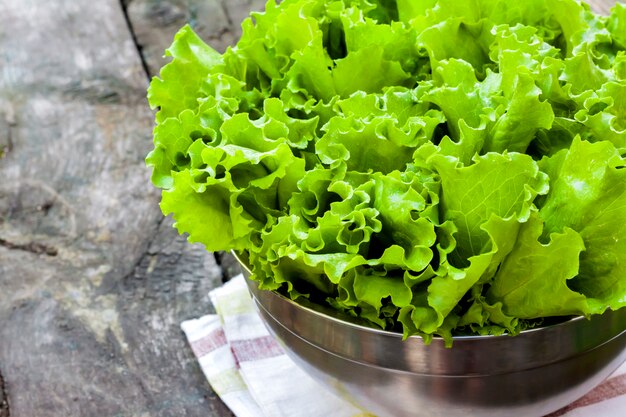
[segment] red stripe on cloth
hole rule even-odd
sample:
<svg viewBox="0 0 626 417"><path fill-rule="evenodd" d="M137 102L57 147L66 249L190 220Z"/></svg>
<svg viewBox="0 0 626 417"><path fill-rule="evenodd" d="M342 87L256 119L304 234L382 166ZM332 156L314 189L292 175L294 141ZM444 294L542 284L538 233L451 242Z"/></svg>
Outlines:
<svg viewBox="0 0 626 417"><path fill-rule="evenodd" d="M254 361L278 356L284 353L282 349L274 339L270 336L264 336L252 339L231 341L231 348L235 357L237 362Z"/></svg>
<svg viewBox="0 0 626 417"><path fill-rule="evenodd" d="M551 414L545 417L556 417L561 416L574 409L594 404L626 394L626 374L623 374L609 379L597 387L581 398L569 405Z"/></svg>
<svg viewBox="0 0 626 417"><path fill-rule="evenodd" d="M200 358L223 346L227 346L227 341L222 327L214 330L207 335L197 340L190 343L193 351L197 358Z"/></svg>

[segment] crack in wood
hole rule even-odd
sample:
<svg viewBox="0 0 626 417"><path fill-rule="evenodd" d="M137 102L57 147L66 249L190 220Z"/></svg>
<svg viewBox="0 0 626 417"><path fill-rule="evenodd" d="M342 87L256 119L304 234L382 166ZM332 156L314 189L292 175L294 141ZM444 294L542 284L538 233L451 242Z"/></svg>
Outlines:
<svg viewBox="0 0 626 417"><path fill-rule="evenodd" d="M236 29L234 23L227 6L226 5L226 1L228 0L223 0L221 1L220 2L220 6L226 18L227 24L229 28L228 32L229 31L232 31Z"/></svg>
<svg viewBox="0 0 626 417"><path fill-rule="evenodd" d="M151 77L149 67L143 53L143 47L139 42L136 34L134 30L133 25L128 13L128 5L130 2L126 0L120 0L120 4L126 24L134 44L139 56L143 70L147 80L150 81Z"/></svg>
<svg viewBox="0 0 626 417"><path fill-rule="evenodd" d="M120 282L126 282L136 277L138 272L142 267L146 259L160 254L160 251L155 251L151 250L152 243L158 238L161 227L163 227L163 224L166 219L166 216L161 216L158 220L155 227L154 231L150 237L146 241L143 245L145 249L141 251L141 253L131 268L128 273L123 276ZM179 257L183 255L180 252Z"/></svg>
<svg viewBox="0 0 626 417"><path fill-rule="evenodd" d="M12 132L12 128L10 124L7 128L6 139L6 143L2 147L0 150L0 159L1 159L7 156L7 154L11 152L13 148Z"/></svg>
<svg viewBox="0 0 626 417"><path fill-rule="evenodd" d="M6 388L4 379L2 374L0 370L0 417L10 417L10 413L9 400Z"/></svg>
<svg viewBox="0 0 626 417"><path fill-rule="evenodd" d="M5 134L0 137L0 160L7 156L7 154L11 152L14 146L13 141L13 128L16 124L12 112L7 112L4 118L0 120L0 130L3 130ZM4 133L0 131L0 135Z"/></svg>
<svg viewBox="0 0 626 417"><path fill-rule="evenodd" d="M29 252L35 254L44 254L52 257L58 255L58 249L52 246L47 245L39 242L17 243L11 242L4 239L0 237L0 245L10 250L19 250Z"/></svg>
<svg viewBox="0 0 626 417"><path fill-rule="evenodd" d="M228 275L226 268L223 267L222 262L223 257L225 253L223 252L213 252L212 254L218 267L220 268L221 272L221 279L222 283L223 283L227 282L230 278Z"/></svg>
<svg viewBox="0 0 626 417"><path fill-rule="evenodd" d="M234 256L229 252L221 251L216 252L212 252L214 257L217 265L221 271L221 278L223 284L242 272L242 267Z"/></svg>

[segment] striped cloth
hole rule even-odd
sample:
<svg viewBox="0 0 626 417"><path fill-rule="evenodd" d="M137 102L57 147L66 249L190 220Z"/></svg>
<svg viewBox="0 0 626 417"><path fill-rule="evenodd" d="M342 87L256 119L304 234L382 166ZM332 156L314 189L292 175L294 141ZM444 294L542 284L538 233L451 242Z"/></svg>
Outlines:
<svg viewBox="0 0 626 417"><path fill-rule="evenodd" d="M269 333L255 310L243 277L239 275L209 294L218 314L204 316L200 318L183 322L181 326L204 373L213 389L237 417L374 417L328 392L303 371L295 365ZM582 398L548 417L619 417L626 416L626 363L606 381Z"/></svg>
<svg viewBox="0 0 626 417"><path fill-rule="evenodd" d="M209 294L218 314L205 316L199 319L183 322L181 326L187 337L204 373L213 389L237 417L374 417L345 402L324 389L307 374L295 365L269 333L255 310L243 277L239 275Z"/></svg>

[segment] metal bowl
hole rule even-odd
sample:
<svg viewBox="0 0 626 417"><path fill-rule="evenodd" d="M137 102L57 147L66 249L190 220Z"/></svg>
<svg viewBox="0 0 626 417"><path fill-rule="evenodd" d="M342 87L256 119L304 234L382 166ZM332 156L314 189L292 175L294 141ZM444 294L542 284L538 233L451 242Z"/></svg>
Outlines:
<svg viewBox="0 0 626 417"><path fill-rule="evenodd" d="M613 311L588 319L577 317L562 323L526 331L516 336L472 336L454 337L453 348L446 348L441 339L435 338L430 345L425 345L420 337L411 337L403 342L401 334L369 328L340 319L333 315L302 306L274 292L259 290L256 282L247 279L248 286L260 313L271 333L281 342L288 354L311 375L340 396L380 417L453 416L541 416L557 410L582 396L604 380L626 360L626 309ZM242 262L245 274L248 278L250 273Z"/></svg>

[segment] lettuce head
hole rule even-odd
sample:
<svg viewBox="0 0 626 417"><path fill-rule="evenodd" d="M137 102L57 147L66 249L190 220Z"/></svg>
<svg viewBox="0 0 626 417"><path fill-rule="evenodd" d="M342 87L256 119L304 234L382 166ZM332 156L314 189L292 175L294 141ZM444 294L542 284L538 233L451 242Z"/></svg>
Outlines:
<svg viewBox="0 0 626 417"><path fill-rule="evenodd" d="M599 314L626 304L626 4L615 5L609 17L593 14L587 4L574 0L441 0L437 1L319 0L268 1L264 13L254 13L242 23L243 37L221 55L201 40L188 25L180 29L167 53L172 59L152 81L148 93L150 105L157 110L154 147L146 159L154 185L162 189L162 213L173 214L178 230L211 250L233 250L246 253L253 277L262 287L311 304L324 304L369 325L426 338L464 334L514 334L554 317Z"/></svg>

